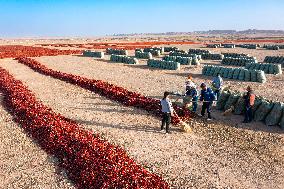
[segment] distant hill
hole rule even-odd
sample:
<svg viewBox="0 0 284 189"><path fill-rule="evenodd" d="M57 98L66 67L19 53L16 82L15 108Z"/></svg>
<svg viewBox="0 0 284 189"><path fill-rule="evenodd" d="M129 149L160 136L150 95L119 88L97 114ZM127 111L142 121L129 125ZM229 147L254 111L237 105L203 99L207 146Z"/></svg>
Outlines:
<svg viewBox="0 0 284 189"><path fill-rule="evenodd" d="M203 31L185 32L173 32L155 33L141 33L123 34L114 34L114 36L128 36L147 35L187 35L196 34L221 35L241 35L258 34L277 35L284 35L284 30L261 30L253 29L250 29L241 31L233 30L215 30Z"/></svg>

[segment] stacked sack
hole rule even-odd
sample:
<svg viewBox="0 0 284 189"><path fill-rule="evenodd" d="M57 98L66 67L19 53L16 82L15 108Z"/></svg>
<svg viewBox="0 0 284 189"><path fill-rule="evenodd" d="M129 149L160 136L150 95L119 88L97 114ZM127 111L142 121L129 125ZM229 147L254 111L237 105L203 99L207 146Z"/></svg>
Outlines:
<svg viewBox="0 0 284 189"><path fill-rule="evenodd" d="M264 45L263 48L265 48L269 50L275 50L284 49L284 45Z"/></svg>
<svg viewBox="0 0 284 189"><path fill-rule="evenodd" d="M248 70L244 68L230 68L219 66L208 66L208 65L203 67L202 74L208 76L217 76L217 74L220 74L221 76L222 77L230 79L255 82L265 83L266 81L266 77L264 72L260 70Z"/></svg>
<svg viewBox="0 0 284 189"><path fill-rule="evenodd" d="M182 65L192 65L193 58L192 57L188 57L174 56L165 56L163 59L163 60L168 61L172 61L180 63Z"/></svg>
<svg viewBox="0 0 284 189"><path fill-rule="evenodd" d="M122 55L126 55L127 57L128 53L127 50L116 49L108 48L107 47L106 52L107 54L111 54Z"/></svg>
<svg viewBox="0 0 284 189"><path fill-rule="evenodd" d="M87 57L91 57L104 58L104 52L99 52L87 50L84 50L83 52L83 56Z"/></svg>
<svg viewBox="0 0 284 189"><path fill-rule="evenodd" d="M250 49L256 49L261 46L258 44L239 44L241 45L236 45L236 47L238 47Z"/></svg>
<svg viewBox="0 0 284 189"><path fill-rule="evenodd" d="M207 48L221 48L222 46L222 44L207 44Z"/></svg>
<svg viewBox="0 0 284 189"><path fill-rule="evenodd" d="M284 56L266 56L264 60L264 62L268 63L281 64L283 67L284 65Z"/></svg>
<svg viewBox="0 0 284 189"><path fill-rule="evenodd" d="M252 57L254 58L248 57L242 57L236 58L230 57L226 57L222 60L221 64L228 65L240 66L244 66L248 63L256 63L259 62L255 59L257 58Z"/></svg>
<svg viewBox="0 0 284 189"><path fill-rule="evenodd" d="M164 54L164 47L156 47L152 48L146 48L142 51L145 52L149 52L154 56L161 56L159 55Z"/></svg>
<svg viewBox="0 0 284 189"><path fill-rule="evenodd" d="M175 70L179 70L180 68L180 63L172 61L158 60L153 59L149 59L147 62L147 65L150 67L158 68L162 69Z"/></svg>
<svg viewBox="0 0 284 189"><path fill-rule="evenodd" d="M200 55L205 53L209 54L212 53L208 50L196 49L189 49L188 52L190 54L196 54Z"/></svg>
<svg viewBox="0 0 284 189"><path fill-rule="evenodd" d="M262 97L257 96L255 100L255 102L252 108L253 116L255 121L263 121L266 125L270 126L274 126L277 125L284 129L284 104L281 102L276 102L270 101ZM233 106L234 108L234 114L239 115L244 114L245 112L245 102L242 94L238 92L234 91L224 90L220 95L219 99L218 99L216 107L219 110L227 111L229 108Z"/></svg>
<svg viewBox="0 0 284 189"><path fill-rule="evenodd" d="M122 55L116 55L112 54L110 58L110 61L119 63L134 64L139 64L139 61L135 58Z"/></svg>
<svg viewBox="0 0 284 189"><path fill-rule="evenodd" d="M164 52L178 51L180 49L177 47L164 47Z"/></svg>
<svg viewBox="0 0 284 189"><path fill-rule="evenodd" d="M226 48L235 48L236 47L235 44L223 44L223 47Z"/></svg>
<svg viewBox="0 0 284 189"><path fill-rule="evenodd" d="M201 54L202 59L209 60L222 60L224 57L224 55L220 54L206 53L202 53L204 54Z"/></svg>
<svg viewBox="0 0 284 189"><path fill-rule="evenodd" d="M195 58L199 60L197 61L201 61L202 60L202 56L200 55L194 54L190 54L185 52L184 54L184 52L174 51L172 52L171 53L170 51L169 56L175 56L188 57L192 57L194 60Z"/></svg>
<svg viewBox="0 0 284 189"><path fill-rule="evenodd" d="M243 57L252 57L248 54L238 53L221 53L226 57L240 58Z"/></svg>
<svg viewBox="0 0 284 189"><path fill-rule="evenodd" d="M245 68L249 70L261 70L265 72L267 74L273 74L277 75L278 74L282 74L282 71L281 64L262 63L261 64L259 63L250 63L246 64Z"/></svg>
<svg viewBox="0 0 284 189"><path fill-rule="evenodd" d="M135 57L137 58L148 59L152 59L152 54L149 52L147 52L135 51Z"/></svg>

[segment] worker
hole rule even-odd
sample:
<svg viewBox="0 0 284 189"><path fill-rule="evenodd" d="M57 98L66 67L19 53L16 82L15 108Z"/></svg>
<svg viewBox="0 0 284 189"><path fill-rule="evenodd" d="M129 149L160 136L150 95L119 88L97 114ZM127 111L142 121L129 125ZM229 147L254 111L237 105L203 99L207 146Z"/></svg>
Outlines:
<svg viewBox="0 0 284 189"><path fill-rule="evenodd" d="M172 104L169 98L170 93L168 92L164 92L164 96L162 100L161 98L162 114L163 114L162 119L161 131L163 131L165 126L166 126L166 133L169 133L169 128L171 120L171 116L173 116L174 108L173 110Z"/></svg>
<svg viewBox="0 0 284 189"><path fill-rule="evenodd" d="M220 77L220 72L219 74L218 72L217 77L214 77L212 82L212 86L214 90L213 90L216 97L216 100L218 100L220 95L220 93L222 89L223 84L223 80L221 76Z"/></svg>
<svg viewBox="0 0 284 189"><path fill-rule="evenodd" d="M247 92L245 96L244 94L244 97L243 97L245 101L245 118L243 122L244 123L248 123L252 121L253 117L252 112L252 108L254 104L255 100L255 94L254 94L252 89L249 85L247 88Z"/></svg>
<svg viewBox="0 0 284 189"><path fill-rule="evenodd" d="M207 120L211 120L212 119L211 114L211 107L213 102L216 98L214 93L211 88L207 87L205 83L202 83L200 87L201 87L200 101L204 102L203 103L201 113L202 118L205 114L206 109L207 110L208 118Z"/></svg>
<svg viewBox="0 0 284 189"><path fill-rule="evenodd" d="M185 81L186 90L190 88L191 87L196 87L196 85L193 81L192 78L193 77L189 75L186 82Z"/></svg>
<svg viewBox="0 0 284 189"><path fill-rule="evenodd" d="M191 110L194 112L196 112L197 107L198 95L198 91L196 86L194 85L195 86L188 87L188 89L185 94L184 101L183 99L184 103L184 107L187 108L188 108L188 104L190 104L191 102L192 106Z"/></svg>
<svg viewBox="0 0 284 189"><path fill-rule="evenodd" d="M189 104L191 103L193 99L192 92L191 90L196 89L196 85L193 81L192 78L193 77L189 75L185 83L185 95L183 99L183 104L185 108L188 108Z"/></svg>

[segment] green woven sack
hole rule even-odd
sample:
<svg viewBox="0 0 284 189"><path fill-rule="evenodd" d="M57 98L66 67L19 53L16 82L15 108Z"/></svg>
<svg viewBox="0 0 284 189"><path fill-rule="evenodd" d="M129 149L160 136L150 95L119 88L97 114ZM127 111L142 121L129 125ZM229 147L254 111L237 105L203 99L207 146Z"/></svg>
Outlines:
<svg viewBox="0 0 284 189"><path fill-rule="evenodd" d="M276 125L278 125L280 123L282 115L284 105L282 104L284 103L279 102L275 102L273 107L271 111L267 116L265 120L265 124L269 126Z"/></svg>

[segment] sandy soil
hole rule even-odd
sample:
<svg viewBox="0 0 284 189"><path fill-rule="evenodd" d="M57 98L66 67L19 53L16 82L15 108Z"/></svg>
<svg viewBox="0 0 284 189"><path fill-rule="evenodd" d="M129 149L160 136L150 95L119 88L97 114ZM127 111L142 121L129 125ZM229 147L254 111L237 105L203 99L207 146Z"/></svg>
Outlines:
<svg viewBox="0 0 284 189"><path fill-rule="evenodd" d="M215 121L207 123L200 119L192 120L191 124L194 128L194 132L190 134L181 133L179 129L172 127L173 133L168 135L158 132L160 124L159 119L150 115L144 111L122 106L76 86L36 73L27 67L12 60L1 60L1 66L7 69L18 79L22 80L36 95L44 103L65 116L81 123L84 128L91 129L100 133L111 142L124 146L130 156L150 170L161 175L175 188L284 188L283 134L277 129L267 133L263 125L251 125L247 126L237 123L233 126L223 122ZM42 57L37 59L50 67L65 71L99 79L103 79L142 93L152 96L159 95L167 88L182 87L185 73L185 69L179 72L154 70L146 68L142 65L136 66L123 66L119 64L109 64L105 62L74 56L61 56L57 57ZM257 126L257 130L251 129Z"/></svg>
<svg viewBox="0 0 284 189"><path fill-rule="evenodd" d="M51 156L47 155L44 151L40 149L34 141L26 135L24 131L20 126L13 122L12 118L8 112L4 109L2 105L3 101L3 97L0 92L0 100L1 104L0 109L0 127L1 125L0 134L0 189L17 189L21 188L38 189L71 189L75 188L71 182L66 178L64 171L58 169L56 159Z"/></svg>

